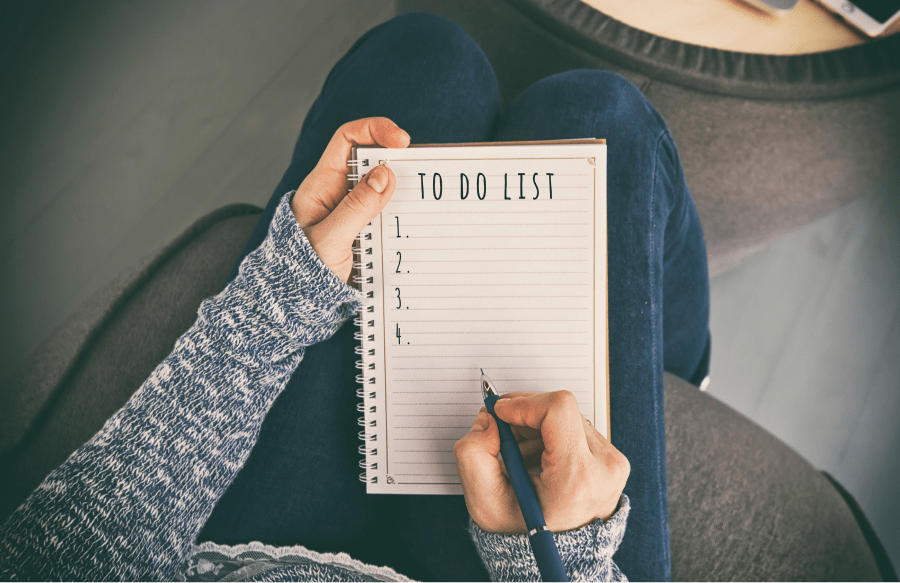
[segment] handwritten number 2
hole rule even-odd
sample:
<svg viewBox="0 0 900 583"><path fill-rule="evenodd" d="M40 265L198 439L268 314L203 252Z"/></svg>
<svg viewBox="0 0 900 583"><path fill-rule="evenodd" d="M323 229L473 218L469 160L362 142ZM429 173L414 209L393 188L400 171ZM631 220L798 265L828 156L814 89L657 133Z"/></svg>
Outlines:
<svg viewBox="0 0 900 583"><path fill-rule="evenodd" d="M401 293L399 288L395 288L397 294L396 299L398 299L398 304L397 309L400 309L402 305L401 298Z"/></svg>
<svg viewBox="0 0 900 583"><path fill-rule="evenodd" d="M395 273L400 273L400 265L402 257L400 251L397 251L398 258L398 262Z"/></svg>

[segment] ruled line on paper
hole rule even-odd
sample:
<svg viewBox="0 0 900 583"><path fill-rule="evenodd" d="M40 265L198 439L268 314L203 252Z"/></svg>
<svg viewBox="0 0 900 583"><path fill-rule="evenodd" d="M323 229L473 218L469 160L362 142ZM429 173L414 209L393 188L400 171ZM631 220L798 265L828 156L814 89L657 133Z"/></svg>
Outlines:
<svg viewBox="0 0 900 583"><path fill-rule="evenodd" d="M425 271L417 273L420 275L532 275L536 274L545 275L582 275L590 273L586 271L495 271L484 271L444 272L439 272Z"/></svg>
<svg viewBox="0 0 900 583"><path fill-rule="evenodd" d="M536 308L514 307L496 307L476 308L466 307L464 308L421 308L423 309L410 308L410 311L447 311L462 310L466 311L475 310L554 310L587 310L587 307L560 307L556 308L546 307Z"/></svg>
<svg viewBox="0 0 900 583"><path fill-rule="evenodd" d="M504 334L504 332L494 331L442 331L438 335L455 334ZM589 331L580 331L576 332L568 331L541 331L541 334L583 334L592 333ZM406 334L415 335L436 335L435 332L406 332ZM517 333L515 330L508 333Z"/></svg>
<svg viewBox="0 0 900 583"><path fill-rule="evenodd" d="M573 185L554 185L553 190L562 189L583 189L590 188L589 186ZM422 191L422 184L411 187L395 187L395 190L413 190ZM490 190L499 191L503 191L505 187L499 186L488 186L482 189L482 192L492 191ZM511 194L515 194L515 188L513 184L508 184L506 190ZM525 184L523 181L523 187L527 187L530 191L534 184ZM428 198L427 194L431 194L429 191L433 189L427 187L432 185L426 185L426 199ZM512 197L506 200L523 200L516 197ZM452 187L448 187L448 191L452 191ZM544 187L544 184L539 185ZM402 178L401 176L396 178Z"/></svg>
<svg viewBox="0 0 900 583"><path fill-rule="evenodd" d="M496 370L517 370L521 369L524 370L528 369L543 370L558 370L556 369L577 370L588 369L592 367L492 367ZM407 367L405 368L394 368L394 370L469 370L461 367Z"/></svg>
<svg viewBox="0 0 900 583"><path fill-rule="evenodd" d="M405 247L401 248L387 248L386 251L437 251L484 251L483 247L452 248L448 247L428 248L410 248ZM546 251L565 250L570 250L585 251L585 247L564 248L554 247L492 247L489 251L504 250L519 250L523 251L536 250Z"/></svg>
<svg viewBox="0 0 900 583"><path fill-rule="evenodd" d="M457 320L406 320L404 321L417 323L422 322L434 323L453 322L519 322L521 319L493 319L489 320L485 319L469 320ZM531 322L582 322L582 319L535 319Z"/></svg>
<svg viewBox="0 0 900 583"><path fill-rule="evenodd" d="M486 161L523 160L527 161L548 160L577 160L584 161L584 157L554 157L540 156L538 157L515 157L511 158L497 157L482 157L476 158L472 157L462 158L457 157L439 158L420 158L398 159L388 159L385 161L389 163L410 162L452 162L457 163L461 161Z"/></svg>
<svg viewBox="0 0 900 583"><path fill-rule="evenodd" d="M555 214L582 214L581 210L549 210L531 211L509 210L496 211L488 210L480 210L478 214L501 214L505 215L516 214L546 214L550 213ZM441 215L454 214L461 214L470 215L472 214L470 210L462 211L450 211L442 210ZM434 211L403 211L403 215L420 214L434 215Z"/></svg>
<svg viewBox="0 0 900 583"><path fill-rule="evenodd" d="M419 179L419 174L409 175L396 174L397 178L410 178ZM554 176L576 176L581 177L590 176L590 174L554 174ZM482 173L487 177L497 177L504 176L504 174L492 174Z"/></svg>
<svg viewBox="0 0 900 583"><path fill-rule="evenodd" d="M521 358L525 357L529 359L536 358L585 358L592 355L523 355L519 354L511 355L490 355L479 354L475 355L392 355L388 358L475 358Z"/></svg>
<svg viewBox="0 0 900 583"><path fill-rule="evenodd" d="M450 235L434 235L428 234L427 239L444 239L448 238L457 239L466 239L468 240L480 238L526 238L530 239L539 238L587 238L589 235L536 235L532 234L514 235L480 235L472 236Z"/></svg>
<svg viewBox="0 0 900 583"><path fill-rule="evenodd" d="M485 225L493 227L506 226L538 226L542 227L565 226L586 226L590 223L548 223L544 222L542 223L485 223ZM444 227L457 227L462 226L467 227L480 225L477 223L438 223L410 224L404 223L403 228L418 227L433 227L437 226Z"/></svg>
<svg viewBox="0 0 900 583"><path fill-rule="evenodd" d="M393 417L402 417L406 416L415 417L419 417L434 416L443 418L456 416L465 417L471 417L471 414L463 415L448 415L444 414L434 415L418 414L412 415L394 414ZM438 394L445 393L443 394L451 393L455 394L459 391L454 391L450 392L446 391L425 391L422 393L415 393L411 392L397 391L396 394ZM567 389L574 394L589 394L591 391L581 390L575 390ZM444 427L434 427L437 429L441 429ZM542 379L537 379L538 383ZM566 378L561 380L567 380Z"/></svg>
<svg viewBox="0 0 900 583"><path fill-rule="evenodd" d="M570 202L582 202L593 199L586 197L568 197L562 198L558 196L554 198L542 197L535 199L531 196L525 197L511 196L505 199L500 199L494 198L482 200L472 200L455 198L451 195L446 198L436 199L426 195L426 198L403 198L399 195L392 198L390 204L396 206L402 204L413 204L417 205L434 203L444 205L455 205L464 204L472 206L477 205L482 205L495 206L499 204L512 206L519 204L528 204L532 206L546 206L552 204L558 205Z"/></svg>
<svg viewBox="0 0 900 583"><path fill-rule="evenodd" d="M408 299L460 299L483 298L494 298L497 296L484 296L471 295L467 296L404 296ZM587 298L591 296L579 295L531 295L525 296L521 295L517 296L511 295L507 295L506 298L570 298L568 299L577 298Z"/></svg>

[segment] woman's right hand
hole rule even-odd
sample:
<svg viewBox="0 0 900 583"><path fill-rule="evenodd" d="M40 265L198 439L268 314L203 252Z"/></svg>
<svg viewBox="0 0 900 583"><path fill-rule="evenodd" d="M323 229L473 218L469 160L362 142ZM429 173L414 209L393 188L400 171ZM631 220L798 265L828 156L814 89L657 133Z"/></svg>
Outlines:
<svg viewBox="0 0 900 583"><path fill-rule="evenodd" d="M573 394L567 390L549 393L508 393L496 402L494 409L500 419L510 424L528 466L540 465L540 474L531 476L548 528L556 532L580 528L599 518L606 520L615 512L630 471L629 461L583 417ZM496 421L483 407L469 433L456 443L454 452L469 514L484 531L496 533L526 533L524 520L502 461L497 458L500 451L500 439Z"/></svg>

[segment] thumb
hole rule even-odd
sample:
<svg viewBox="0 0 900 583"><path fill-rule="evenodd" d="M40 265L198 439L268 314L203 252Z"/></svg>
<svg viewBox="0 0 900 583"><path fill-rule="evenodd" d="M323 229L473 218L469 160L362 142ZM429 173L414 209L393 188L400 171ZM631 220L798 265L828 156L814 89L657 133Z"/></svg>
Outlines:
<svg viewBox="0 0 900 583"><path fill-rule="evenodd" d="M315 226L315 230L324 235L322 243L331 251L338 253L350 248L362 229L372 221L385 207L393 194L396 184L396 176L387 166L376 166L343 198L329 215Z"/></svg>
<svg viewBox="0 0 900 583"><path fill-rule="evenodd" d="M500 452L500 440L496 420L483 409L476 419L469 433L456 443L454 451L466 506L470 515L481 528L491 532L523 532L525 525L511 485L503 474L498 456Z"/></svg>
<svg viewBox="0 0 900 583"><path fill-rule="evenodd" d="M457 442L454 447L454 454L461 479L465 486L468 481L473 488L485 483L492 483L500 477L499 465L496 460L500 450L500 441L496 423L491 415L485 411L481 411L475 420L469 433Z"/></svg>

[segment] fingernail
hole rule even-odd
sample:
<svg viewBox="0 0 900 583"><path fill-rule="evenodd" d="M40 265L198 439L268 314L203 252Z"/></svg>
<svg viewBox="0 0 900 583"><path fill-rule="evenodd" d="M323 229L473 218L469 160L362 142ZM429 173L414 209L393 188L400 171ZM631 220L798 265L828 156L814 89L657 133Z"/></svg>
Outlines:
<svg viewBox="0 0 900 583"><path fill-rule="evenodd" d="M401 129L402 134L405 138L405 141L408 145L411 141L411 138L409 134L403 130Z"/></svg>
<svg viewBox="0 0 900 583"><path fill-rule="evenodd" d="M367 184L379 193L383 193L388 185L389 177L386 169L380 166L378 166L370 171L367 180Z"/></svg>

